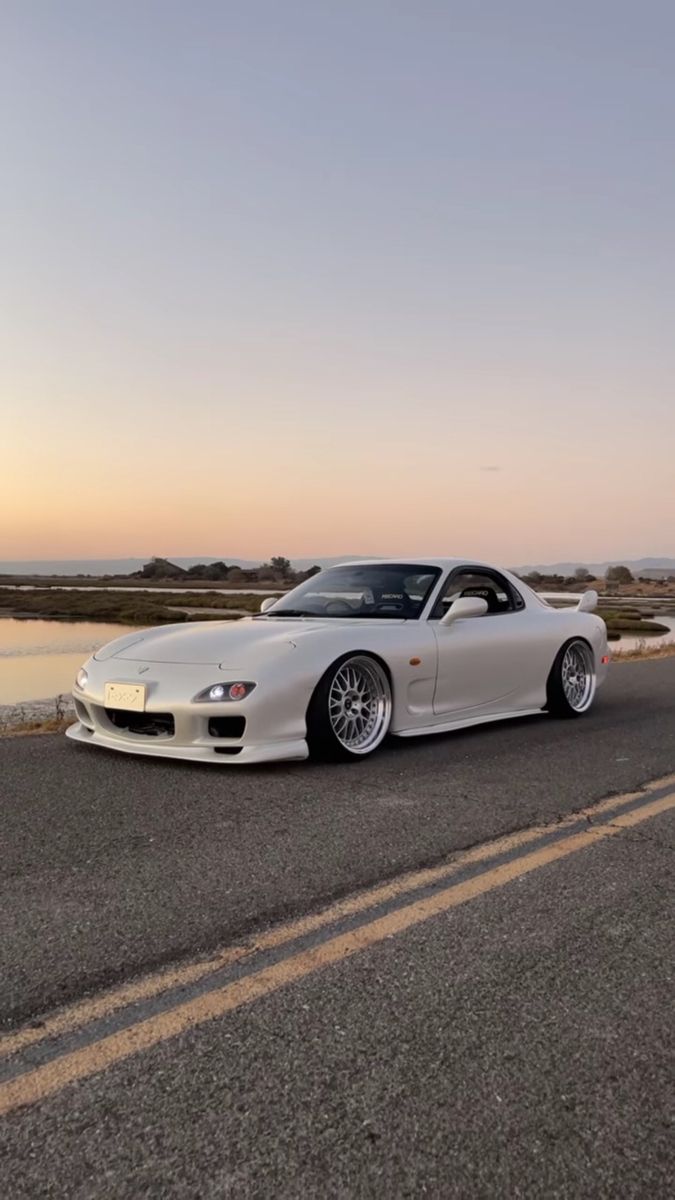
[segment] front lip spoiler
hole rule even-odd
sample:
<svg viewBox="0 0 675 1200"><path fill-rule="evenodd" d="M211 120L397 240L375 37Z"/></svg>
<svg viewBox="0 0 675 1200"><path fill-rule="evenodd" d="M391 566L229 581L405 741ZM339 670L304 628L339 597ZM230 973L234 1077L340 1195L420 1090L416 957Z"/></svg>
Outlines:
<svg viewBox="0 0 675 1200"><path fill-rule="evenodd" d="M90 730L78 721L66 730L66 737L80 743L130 754L196 762L219 766L235 766L280 761L300 761L309 758L308 746L304 739L242 746L239 754L215 753L224 747L222 741L218 747L200 746L195 744L177 745L173 742L162 744L150 738L147 746L141 741L131 741Z"/></svg>

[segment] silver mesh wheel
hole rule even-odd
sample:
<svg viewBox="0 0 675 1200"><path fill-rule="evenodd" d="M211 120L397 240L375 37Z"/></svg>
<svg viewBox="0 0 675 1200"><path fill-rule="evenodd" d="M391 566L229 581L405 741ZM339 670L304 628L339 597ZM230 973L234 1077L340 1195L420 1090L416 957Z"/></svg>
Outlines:
<svg viewBox="0 0 675 1200"><path fill-rule="evenodd" d="M579 641L574 641L567 647L561 665L561 680L563 693L568 704L574 711L580 713L585 711L590 705L593 699L596 681L594 664L592 652L586 643Z"/></svg>
<svg viewBox="0 0 675 1200"><path fill-rule="evenodd" d="M354 656L341 664L337 670L330 685L328 700L328 712L331 728L337 740L345 749L354 754L366 754L373 750L385 737L390 723L392 705L390 684L387 675L378 662L366 656Z"/></svg>

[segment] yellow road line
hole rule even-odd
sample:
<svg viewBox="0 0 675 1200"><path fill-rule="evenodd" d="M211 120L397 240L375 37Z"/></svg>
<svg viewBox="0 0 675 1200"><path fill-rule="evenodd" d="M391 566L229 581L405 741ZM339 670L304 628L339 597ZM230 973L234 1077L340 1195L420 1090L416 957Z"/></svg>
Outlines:
<svg viewBox="0 0 675 1200"><path fill-rule="evenodd" d="M245 945L227 947L210 958L186 963L153 974L76 1003L48 1017L38 1026L29 1026L0 1038L0 1058L7 1057L31 1045L106 1017L126 1005L155 997L174 987L186 986L249 955L277 947L332 923L394 899L408 892L452 876L465 867L519 848L552 832L629 804L653 791L675 784L675 774L652 782L640 791L612 797L570 815L557 823L533 827L507 835L455 855L448 861L433 867L406 873L393 880L337 902L320 911L276 927L247 941Z"/></svg>
<svg viewBox="0 0 675 1200"><path fill-rule="evenodd" d="M234 963L251 952L244 946L228 948L215 958L182 965L119 987L65 1009L48 1018L38 1026L29 1026L0 1039L0 1059L7 1057L31 1045L50 1037L67 1032L105 1017L127 1005L151 998L169 989L194 982L210 972Z"/></svg>
<svg viewBox="0 0 675 1200"><path fill-rule="evenodd" d="M0 1085L0 1115L41 1100L74 1082L91 1076L137 1053L271 993L318 970L339 962L390 937L479 896L486 894L548 864L559 860L675 807L675 792L642 806L637 810L617 814L610 824L598 825L535 849L527 854L388 913L354 930L338 935L315 947L295 954L271 966L172 1008L61 1057Z"/></svg>

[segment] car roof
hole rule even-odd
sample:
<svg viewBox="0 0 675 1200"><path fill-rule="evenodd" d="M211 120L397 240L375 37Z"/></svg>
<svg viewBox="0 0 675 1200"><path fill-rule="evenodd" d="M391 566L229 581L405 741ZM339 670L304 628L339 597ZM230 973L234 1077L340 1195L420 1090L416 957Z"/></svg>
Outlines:
<svg viewBox="0 0 675 1200"><path fill-rule="evenodd" d="M394 558L381 558L348 560L332 565L339 566L365 566L376 565L383 566L414 565L436 567L442 570L448 570L458 566L468 565L503 570L505 568L496 568L494 564L489 564L478 559L463 557L441 557L422 555L411 555Z"/></svg>

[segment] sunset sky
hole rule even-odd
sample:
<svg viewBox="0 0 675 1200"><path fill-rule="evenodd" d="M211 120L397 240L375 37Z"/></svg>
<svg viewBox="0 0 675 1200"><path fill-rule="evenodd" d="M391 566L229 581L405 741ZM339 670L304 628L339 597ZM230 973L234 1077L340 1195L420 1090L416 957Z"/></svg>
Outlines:
<svg viewBox="0 0 675 1200"><path fill-rule="evenodd" d="M668 0L590 0L466 3L389 0L113 0L4 0L0 20L0 300L0 559L189 555L237 556L429 553L468 554L507 563L675 554L675 6Z"/></svg>

